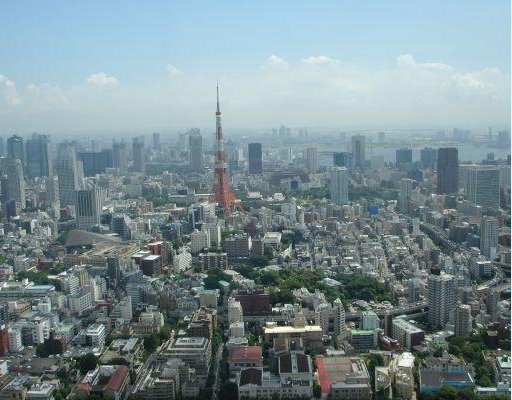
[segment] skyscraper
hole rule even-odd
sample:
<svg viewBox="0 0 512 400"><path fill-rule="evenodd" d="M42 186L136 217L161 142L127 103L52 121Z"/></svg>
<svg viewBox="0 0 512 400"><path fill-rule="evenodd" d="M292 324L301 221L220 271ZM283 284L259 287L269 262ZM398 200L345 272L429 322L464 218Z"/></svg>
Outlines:
<svg viewBox="0 0 512 400"><path fill-rule="evenodd" d="M78 229L84 230L88 230L95 226L99 226L102 209L102 200L100 188L94 187L89 189L83 189L75 191L76 201L76 214L78 226Z"/></svg>
<svg viewBox="0 0 512 400"><path fill-rule="evenodd" d="M420 162L422 166L422 168L426 169L435 170L437 167L437 159L438 149L429 147L426 147L420 150Z"/></svg>
<svg viewBox="0 0 512 400"><path fill-rule="evenodd" d="M497 253L498 241L498 222L496 218L492 217L482 217L481 227L480 242L480 249L483 255L489 258L495 258Z"/></svg>
<svg viewBox="0 0 512 400"><path fill-rule="evenodd" d="M153 149L156 151L160 151L161 149L160 137L160 133L153 133L152 140L153 138Z"/></svg>
<svg viewBox="0 0 512 400"><path fill-rule="evenodd" d="M20 159L23 167L25 165L24 146L23 138L17 135L13 135L7 139L7 157L13 159Z"/></svg>
<svg viewBox="0 0 512 400"><path fill-rule="evenodd" d="M399 211L404 214L408 213L411 198L413 183L413 179L402 178L400 182L400 193L398 205L399 205Z"/></svg>
<svg viewBox="0 0 512 400"><path fill-rule="evenodd" d="M441 148L438 150L437 167L437 194L450 194L457 193L459 186L459 181L458 183L459 175L458 150L455 148Z"/></svg>
<svg viewBox="0 0 512 400"><path fill-rule="evenodd" d="M353 157L352 153L346 152L333 152L333 164L334 166L345 167L348 169L352 169L353 167Z"/></svg>
<svg viewBox="0 0 512 400"><path fill-rule="evenodd" d="M203 158L202 149L202 137L199 129L191 129L189 137L189 163L191 171L201 171L202 169Z"/></svg>
<svg viewBox="0 0 512 400"><path fill-rule="evenodd" d="M445 324L449 321L450 313L454 309L456 301L456 285L454 276L440 273L442 274L430 274L428 280L428 303L429 307L428 316L428 322L431 329L434 330L444 329Z"/></svg>
<svg viewBox="0 0 512 400"><path fill-rule="evenodd" d="M468 336L472 329L472 325L471 308L468 304L458 304L455 310L455 336Z"/></svg>
<svg viewBox="0 0 512 400"><path fill-rule="evenodd" d="M70 145L65 144L60 147L56 163L56 171L58 179L60 203L61 207L65 207L69 205L75 205L75 192L79 187L78 167L74 148Z"/></svg>
<svg viewBox="0 0 512 400"><path fill-rule="evenodd" d="M500 170L498 167L486 166L476 166L469 169L468 186L468 200L475 204L476 204L485 208L498 210L500 205Z"/></svg>
<svg viewBox="0 0 512 400"><path fill-rule="evenodd" d="M365 136L361 135L356 135L351 137L352 151L353 156L354 160L354 168L364 169L366 157L365 150Z"/></svg>
<svg viewBox="0 0 512 400"><path fill-rule="evenodd" d="M120 173L126 173L128 168L128 163L126 143L124 142L115 142L113 145L113 167L119 169Z"/></svg>
<svg viewBox="0 0 512 400"><path fill-rule="evenodd" d="M144 143L143 138L133 138L133 167L135 171L145 173L145 165L146 161L145 156L145 147Z"/></svg>
<svg viewBox="0 0 512 400"><path fill-rule="evenodd" d="M331 202L338 204L344 204L348 203L348 172L347 168L343 167L332 167L330 173L330 186Z"/></svg>
<svg viewBox="0 0 512 400"><path fill-rule="evenodd" d="M306 149L306 165L309 173L315 173L318 169L318 152L316 147L310 147Z"/></svg>
<svg viewBox="0 0 512 400"><path fill-rule="evenodd" d="M346 318L344 306L339 298L336 298L333 303L334 323L334 333L336 337L342 334L346 329Z"/></svg>
<svg viewBox="0 0 512 400"><path fill-rule="evenodd" d="M30 139L26 143L26 168L28 177L36 177L49 176L51 169L50 146L50 141L48 136L34 133Z"/></svg>
<svg viewBox="0 0 512 400"><path fill-rule="evenodd" d="M402 169L411 164L412 162L412 149L404 148L400 148L402 149L397 149L395 153L396 160L396 164L397 168Z"/></svg>
<svg viewBox="0 0 512 400"><path fill-rule="evenodd" d="M59 195L58 178L55 176L51 175L46 178L45 182L46 196L46 206L57 210L60 209L60 199Z"/></svg>
<svg viewBox="0 0 512 400"><path fill-rule="evenodd" d="M249 172L251 174L262 174L262 147L261 143L248 143L248 150Z"/></svg>
<svg viewBox="0 0 512 400"><path fill-rule="evenodd" d="M21 160L15 158L7 160L4 169L5 174L2 180L2 201L5 202L14 201L19 204L21 209L26 209L25 190L25 184Z"/></svg>

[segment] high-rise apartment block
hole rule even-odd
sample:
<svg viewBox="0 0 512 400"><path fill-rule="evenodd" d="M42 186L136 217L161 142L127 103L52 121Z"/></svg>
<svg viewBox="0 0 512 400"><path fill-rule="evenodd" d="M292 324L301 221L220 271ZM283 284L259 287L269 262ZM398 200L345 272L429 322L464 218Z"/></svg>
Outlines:
<svg viewBox="0 0 512 400"><path fill-rule="evenodd" d="M444 329L445 324L449 321L450 314L454 309L456 302L456 284L455 277L449 274L444 274L430 274L428 280L428 306L429 304L428 319L429 325L432 330Z"/></svg>
<svg viewBox="0 0 512 400"><path fill-rule="evenodd" d="M492 217L483 217L481 224L480 247L482 254L489 258L495 258L497 253L498 241L498 222L496 218Z"/></svg>
<svg viewBox="0 0 512 400"><path fill-rule="evenodd" d="M338 204L344 204L348 203L348 172L347 168L343 167L332 167L330 175L330 186L331 202Z"/></svg>

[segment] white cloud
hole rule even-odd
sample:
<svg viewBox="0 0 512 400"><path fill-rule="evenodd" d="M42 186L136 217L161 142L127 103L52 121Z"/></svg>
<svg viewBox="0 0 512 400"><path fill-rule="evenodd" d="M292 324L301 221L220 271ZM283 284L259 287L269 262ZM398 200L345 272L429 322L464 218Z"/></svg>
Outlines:
<svg viewBox="0 0 512 400"><path fill-rule="evenodd" d="M227 136L233 127L264 128L286 124L293 126L323 126L374 129L410 128L420 126L446 129L456 126L484 126L510 123L510 75L496 68L467 71L433 60L419 63L410 53L397 57L395 66L385 69L367 65L338 62L327 56L308 56L291 63L276 55L269 56L263 67L220 76L221 104ZM187 73L181 80L161 77L146 85L119 85L113 90L105 90L104 84L92 84L88 81L70 88L41 84L30 85L24 88L0 74L0 129L36 130L129 129L141 130L162 127L172 129L190 126L212 127L214 123L215 83L217 76ZM94 81L107 82L113 78L96 73ZM175 71L167 66L169 74L176 76Z"/></svg>
<svg viewBox="0 0 512 400"><path fill-rule="evenodd" d="M265 62L262 66L262 68L272 68L276 69L285 70L289 69L289 64L282 58L278 56L273 54L267 58Z"/></svg>
<svg viewBox="0 0 512 400"><path fill-rule="evenodd" d="M435 62L427 63L417 63L413 56L409 54L404 54L397 57L397 63L398 67L407 68L416 68L429 70L449 71L453 71L454 68L450 65L442 63Z"/></svg>
<svg viewBox="0 0 512 400"><path fill-rule="evenodd" d="M22 101L18 93L15 83L9 79L5 76L0 74L0 94L1 98L0 101L10 106L15 106L17 105Z"/></svg>
<svg viewBox="0 0 512 400"><path fill-rule="evenodd" d="M184 74L183 72L174 66L170 64L168 64L166 68L167 71L169 75L174 76L183 76Z"/></svg>
<svg viewBox="0 0 512 400"><path fill-rule="evenodd" d="M337 60L335 60L327 56L309 56L311 57L303 58L301 61L306 64L321 66L326 65L332 65L337 63Z"/></svg>
<svg viewBox="0 0 512 400"><path fill-rule="evenodd" d="M117 78L113 76L108 76L103 72L99 72L88 77L86 82L92 85L102 86L111 85L115 85L119 84L119 82Z"/></svg>

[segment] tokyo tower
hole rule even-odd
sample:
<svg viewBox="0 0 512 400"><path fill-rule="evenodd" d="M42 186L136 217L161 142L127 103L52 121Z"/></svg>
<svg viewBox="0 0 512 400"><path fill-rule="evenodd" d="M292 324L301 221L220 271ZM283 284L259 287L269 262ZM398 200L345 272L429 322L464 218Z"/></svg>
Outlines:
<svg viewBox="0 0 512 400"><path fill-rule="evenodd" d="M227 171L227 157L224 149L223 136L221 122L221 115L219 101L219 90L217 84L217 100L216 123L216 147L214 173L211 197L213 202L217 203L223 210L226 217L230 216L232 207L235 205L240 207L231 191L229 183L229 179Z"/></svg>

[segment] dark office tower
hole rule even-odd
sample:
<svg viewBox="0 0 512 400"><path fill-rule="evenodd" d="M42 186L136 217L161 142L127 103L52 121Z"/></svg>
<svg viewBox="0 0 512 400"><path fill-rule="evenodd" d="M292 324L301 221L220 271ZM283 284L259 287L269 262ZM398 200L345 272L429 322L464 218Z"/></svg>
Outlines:
<svg viewBox="0 0 512 400"><path fill-rule="evenodd" d="M113 167L118 168L121 173L126 173L128 167L127 148L126 143L122 142L115 142L113 145Z"/></svg>
<svg viewBox="0 0 512 400"><path fill-rule="evenodd" d="M191 129L189 136L189 163L191 171L202 171L202 137L199 129Z"/></svg>
<svg viewBox="0 0 512 400"><path fill-rule="evenodd" d="M21 162L18 158L5 160L5 165L2 166L5 174L2 179L2 201L5 203L12 201L19 204L20 209L26 208L25 193L25 184Z"/></svg>
<svg viewBox="0 0 512 400"><path fill-rule="evenodd" d="M420 162L422 166L422 168L426 169L435 170L437 167L437 160L438 150L434 148L428 147L426 147L420 150Z"/></svg>
<svg viewBox="0 0 512 400"><path fill-rule="evenodd" d="M79 176L75 150L71 145L63 145L59 150L56 163L56 171L58 178L58 182L60 202L60 207L65 207L69 205L75 205L75 192L79 187Z"/></svg>
<svg viewBox="0 0 512 400"><path fill-rule="evenodd" d="M441 148L438 150L437 171L437 194L450 194L458 192L459 183L458 181L459 177L458 149L454 148Z"/></svg>
<svg viewBox="0 0 512 400"><path fill-rule="evenodd" d="M109 149L105 149L101 151L91 152L79 152L78 155L79 161L82 161L83 165L83 170L84 176L94 176L106 172L106 169L113 167L113 150Z"/></svg>
<svg viewBox="0 0 512 400"><path fill-rule="evenodd" d="M78 229L84 230L88 230L100 224L100 218L102 210L102 198L100 189L96 187L89 189L84 189L75 191L76 201L75 199L76 209L76 214L78 226Z"/></svg>
<svg viewBox="0 0 512 400"><path fill-rule="evenodd" d="M345 167L348 169L352 169L353 167L353 156L351 153L345 152L333 152L333 164L334 166Z"/></svg>
<svg viewBox="0 0 512 400"><path fill-rule="evenodd" d="M13 135L7 139L7 157L13 159L17 159L21 160L23 166L25 164L24 149L23 138L17 135Z"/></svg>
<svg viewBox="0 0 512 400"><path fill-rule="evenodd" d="M4 157L5 155L5 142L3 137L0 137L0 157Z"/></svg>
<svg viewBox="0 0 512 400"><path fill-rule="evenodd" d="M249 174L262 174L262 147L261 143L249 143L248 146L249 169Z"/></svg>
<svg viewBox="0 0 512 400"><path fill-rule="evenodd" d="M412 149L403 148L401 149L396 150L396 163L397 167L413 163L412 162Z"/></svg>
<svg viewBox="0 0 512 400"><path fill-rule="evenodd" d="M144 173L145 171L145 158L144 143L142 139L140 138L134 138L133 141L133 166L135 171Z"/></svg>
<svg viewBox="0 0 512 400"><path fill-rule="evenodd" d="M153 138L153 149L156 151L160 151L161 147L160 138L160 133L153 133L152 140Z"/></svg>
<svg viewBox="0 0 512 400"><path fill-rule="evenodd" d="M34 133L26 143L26 168L28 177L36 177L49 176L51 171L50 144L49 136Z"/></svg>
<svg viewBox="0 0 512 400"><path fill-rule="evenodd" d="M351 137L352 151L354 162L354 168L358 168L363 169L365 165L365 136L361 135L356 135Z"/></svg>

